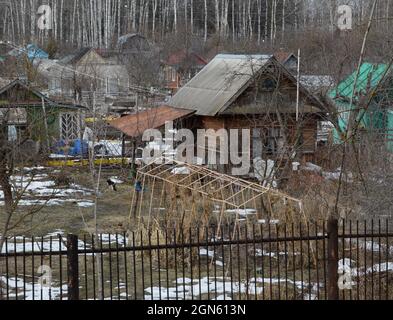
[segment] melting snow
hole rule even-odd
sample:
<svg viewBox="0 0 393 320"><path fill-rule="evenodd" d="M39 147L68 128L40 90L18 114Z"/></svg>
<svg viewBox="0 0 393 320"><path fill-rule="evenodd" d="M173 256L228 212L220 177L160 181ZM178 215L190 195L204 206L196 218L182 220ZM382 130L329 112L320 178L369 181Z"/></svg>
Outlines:
<svg viewBox="0 0 393 320"><path fill-rule="evenodd" d="M11 176L11 181L14 191L17 192L22 193L22 198L18 203L19 206L59 206L68 203L74 204L82 208L86 208L94 206L93 202L84 198L93 194L93 191L82 187L76 184L72 184L67 188L62 188L56 187L56 183L48 178L48 175L42 173L34 175L30 173L35 170L44 170L44 167L35 167L33 168L24 168L23 170L28 173L24 175L17 175ZM0 205L4 205L3 197L4 199L4 193L0 190Z"/></svg>

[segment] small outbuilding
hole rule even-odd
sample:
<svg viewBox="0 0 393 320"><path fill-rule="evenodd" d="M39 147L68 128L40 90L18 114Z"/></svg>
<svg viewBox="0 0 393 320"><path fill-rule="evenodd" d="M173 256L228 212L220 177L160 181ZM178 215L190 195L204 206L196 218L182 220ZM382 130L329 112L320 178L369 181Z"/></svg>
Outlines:
<svg viewBox="0 0 393 320"><path fill-rule="evenodd" d="M84 115L84 107L79 105L64 103L52 100L43 94L26 81L17 79L0 89L0 116L2 123L5 123L8 130L9 139L14 140L31 140L49 146L60 140L70 141L79 139L81 136L82 122Z"/></svg>

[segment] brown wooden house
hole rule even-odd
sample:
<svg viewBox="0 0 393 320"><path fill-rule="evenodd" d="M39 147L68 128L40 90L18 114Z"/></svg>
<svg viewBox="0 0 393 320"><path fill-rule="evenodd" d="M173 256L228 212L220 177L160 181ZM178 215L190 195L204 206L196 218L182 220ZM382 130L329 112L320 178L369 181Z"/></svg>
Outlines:
<svg viewBox="0 0 393 320"><path fill-rule="evenodd" d="M182 50L171 55L166 60L162 62L161 67L161 77L163 78L164 84L165 89L169 91L171 94L175 94L179 89L188 82L199 72L205 67L208 63L204 58L197 54L193 52L187 52L186 50Z"/></svg>
<svg viewBox="0 0 393 320"><path fill-rule="evenodd" d="M252 158L258 157L265 158L293 158L303 161L313 161L316 149L318 122L322 120L325 113L323 106L318 99L305 89L301 84L298 89L297 79L282 65L273 56L257 55L232 55L225 54L217 56L195 77L176 94L169 103L170 107L196 111L188 122L187 127L210 129L251 129L252 135Z"/></svg>
<svg viewBox="0 0 393 320"><path fill-rule="evenodd" d="M121 119L124 125L128 120L132 127L134 136L143 133L144 129L160 127L164 123L156 120L161 118L162 112L166 120L176 120L177 128L187 128L195 131L199 129L250 129L251 135L251 161L257 158L273 160L279 166L290 161L308 162L314 160L317 144L318 123L323 120L326 113L321 102L297 81L295 77L273 56L265 55L243 55L219 54L189 82L179 90L166 106L146 113L146 117L152 117L151 122L142 115L132 116L128 119ZM169 107L175 110L182 110L180 118L175 111L170 113ZM142 123L137 121L138 117L147 120ZM175 116L168 118L168 114Z"/></svg>

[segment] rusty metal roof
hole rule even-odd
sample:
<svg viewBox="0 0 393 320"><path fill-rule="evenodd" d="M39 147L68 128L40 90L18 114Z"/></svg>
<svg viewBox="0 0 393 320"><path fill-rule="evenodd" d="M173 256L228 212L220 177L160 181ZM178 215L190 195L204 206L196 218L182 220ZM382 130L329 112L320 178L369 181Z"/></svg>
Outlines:
<svg viewBox="0 0 393 320"><path fill-rule="evenodd" d="M194 113L194 111L174 108L167 106L162 106L157 108L152 109L132 115L126 116L109 122L110 126L111 126L125 134L130 137L138 137L142 135L146 130L151 129L157 129L165 125L166 122L170 121L174 121L188 116Z"/></svg>
<svg viewBox="0 0 393 320"><path fill-rule="evenodd" d="M274 57L267 55L249 55L219 54L187 84L177 92L175 96L170 100L169 105L176 108L195 110L197 115L214 116L228 106L234 97L240 94L256 73L260 71Z"/></svg>

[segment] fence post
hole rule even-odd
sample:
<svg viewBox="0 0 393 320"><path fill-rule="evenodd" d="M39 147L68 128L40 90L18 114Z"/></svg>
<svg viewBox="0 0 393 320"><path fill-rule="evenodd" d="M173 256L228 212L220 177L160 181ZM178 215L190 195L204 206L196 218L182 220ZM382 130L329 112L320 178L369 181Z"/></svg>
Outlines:
<svg viewBox="0 0 393 320"><path fill-rule="evenodd" d="M68 287L68 300L72 301L73 300L79 300L79 274L78 251L78 237L75 235L68 235L67 240L67 265Z"/></svg>
<svg viewBox="0 0 393 320"><path fill-rule="evenodd" d="M327 281L328 285L328 300L339 300L339 290L338 283L339 279L338 272L338 256L339 252L338 231L338 220L333 218L329 218L327 227L328 237L328 272L327 277L328 277Z"/></svg>

